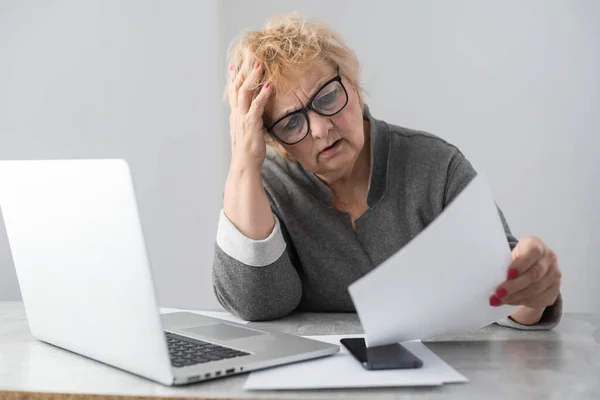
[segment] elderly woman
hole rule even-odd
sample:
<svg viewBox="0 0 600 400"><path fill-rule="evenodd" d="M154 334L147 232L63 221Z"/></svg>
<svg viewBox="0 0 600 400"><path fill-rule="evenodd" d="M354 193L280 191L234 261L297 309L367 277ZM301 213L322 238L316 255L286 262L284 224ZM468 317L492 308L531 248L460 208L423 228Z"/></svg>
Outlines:
<svg viewBox="0 0 600 400"><path fill-rule="evenodd" d="M358 75L359 64L352 50L325 24L305 20L295 13L271 20L261 30L244 33L232 47L226 93L231 108L230 129L232 156L218 229L213 274L215 294L224 308L247 320L266 320L280 318L296 310L318 312L355 312L347 287L375 268L426 228L462 190L477 173L459 149L437 136L397 126L375 118L364 103ZM507 272L507 278L490 294L489 306L520 305L517 312L497 323L521 329L548 329L558 324L562 309L560 290L561 275L555 254L540 238L528 237L517 241L499 210L514 261Z"/></svg>

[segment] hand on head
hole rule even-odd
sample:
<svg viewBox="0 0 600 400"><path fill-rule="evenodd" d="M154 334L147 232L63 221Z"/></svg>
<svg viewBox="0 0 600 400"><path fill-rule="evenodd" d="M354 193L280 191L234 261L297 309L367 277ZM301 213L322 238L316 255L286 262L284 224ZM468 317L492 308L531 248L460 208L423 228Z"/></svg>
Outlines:
<svg viewBox="0 0 600 400"><path fill-rule="evenodd" d="M257 91L257 85L263 72L262 65L257 61L247 77L241 68L238 72L232 64L230 68L228 94L229 104L231 109L230 120L230 131L232 150L232 163L241 168L252 168L260 170L266 156L265 129L262 117L266 104L272 92L272 88L268 82Z"/></svg>

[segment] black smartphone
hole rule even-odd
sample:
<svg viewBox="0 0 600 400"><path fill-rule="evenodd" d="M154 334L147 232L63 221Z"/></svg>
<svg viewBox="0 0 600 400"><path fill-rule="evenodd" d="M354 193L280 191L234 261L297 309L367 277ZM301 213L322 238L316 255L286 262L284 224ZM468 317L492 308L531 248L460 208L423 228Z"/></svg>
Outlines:
<svg viewBox="0 0 600 400"><path fill-rule="evenodd" d="M341 344L348 349L354 357L365 369L370 370L404 369L419 368L424 364L421 360L405 348L399 344L393 344L366 348L364 338L345 338L340 340Z"/></svg>

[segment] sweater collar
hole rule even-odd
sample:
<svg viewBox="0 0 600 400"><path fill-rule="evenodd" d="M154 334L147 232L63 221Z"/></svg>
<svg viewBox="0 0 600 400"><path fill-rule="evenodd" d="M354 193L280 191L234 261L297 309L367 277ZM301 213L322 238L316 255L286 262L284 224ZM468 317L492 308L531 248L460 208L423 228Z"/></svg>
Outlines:
<svg viewBox="0 0 600 400"><path fill-rule="evenodd" d="M367 105L365 104L363 110L363 118L369 121L370 129L371 169L367 203L370 209L381 200L387 192L388 180L388 170L390 151L390 133L387 124L383 121L373 118ZM331 189L316 176L296 162L299 174L300 183L311 195L315 199L325 206L329 207L333 207L333 193Z"/></svg>

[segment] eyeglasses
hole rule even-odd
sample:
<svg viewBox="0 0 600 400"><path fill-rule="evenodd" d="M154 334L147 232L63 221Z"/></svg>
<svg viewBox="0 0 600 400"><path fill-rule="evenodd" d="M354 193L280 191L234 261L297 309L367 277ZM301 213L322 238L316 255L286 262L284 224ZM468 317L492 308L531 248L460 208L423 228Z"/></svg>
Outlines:
<svg viewBox="0 0 600 400"><path fill-rule="evenodd" d="M301 109L287 114L266 128L269 133L284 144L291 145L298 143L304 139L310 133L310 124L307 112L311 110L321 116L330 117L335 115L341 111L348 103L348 94L342 82L339 65L337 76L326 82L313 96L305 107Z"/></svg>

